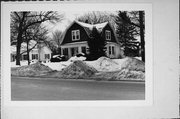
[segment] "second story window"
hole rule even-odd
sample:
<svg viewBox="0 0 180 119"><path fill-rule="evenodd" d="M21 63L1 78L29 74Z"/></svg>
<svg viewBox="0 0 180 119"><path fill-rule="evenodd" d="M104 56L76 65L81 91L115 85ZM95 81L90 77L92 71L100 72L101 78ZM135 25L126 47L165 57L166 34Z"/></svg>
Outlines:
<svg viewBox="0 0 180 119"><path fill-rule="evenodd" d="M111 32L108 30L107 29L105 33L106 37L106 40L111 40Z"/></svg>
<svg viewBox="0 0 180 119"><path fill-rule="evenodd" d="M72 41L80 40L80 30L72 30Z"/></svg>

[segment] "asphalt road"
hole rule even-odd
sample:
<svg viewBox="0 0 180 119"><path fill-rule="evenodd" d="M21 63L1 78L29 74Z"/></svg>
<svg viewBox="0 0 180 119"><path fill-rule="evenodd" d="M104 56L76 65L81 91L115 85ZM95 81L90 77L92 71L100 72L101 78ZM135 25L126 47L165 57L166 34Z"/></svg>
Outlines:
<svg viewBox="0 0 180 119"><path fill-rule="evenodd" d="M12 100L144 100L145 98L145 83L143 82L138 82L118 81L93 81L73 80L56 80L48 79L46 80L38 78L22 78L12 77L11 87L12 85L11 92Z"/></svg>

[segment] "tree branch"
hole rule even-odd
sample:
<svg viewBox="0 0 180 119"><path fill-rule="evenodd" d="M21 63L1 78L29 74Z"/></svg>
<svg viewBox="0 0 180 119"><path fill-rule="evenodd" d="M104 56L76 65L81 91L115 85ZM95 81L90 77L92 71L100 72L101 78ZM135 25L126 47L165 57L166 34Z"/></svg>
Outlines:
<svg viewBox="0 0 180 119"><path fill-rule="evenodd" d="M29 52L36 47L38 43L36 43L33 47L28 50L28 52ZM22 54L27 52L27 50L23 52L19 55L23 55Z"/></svg>

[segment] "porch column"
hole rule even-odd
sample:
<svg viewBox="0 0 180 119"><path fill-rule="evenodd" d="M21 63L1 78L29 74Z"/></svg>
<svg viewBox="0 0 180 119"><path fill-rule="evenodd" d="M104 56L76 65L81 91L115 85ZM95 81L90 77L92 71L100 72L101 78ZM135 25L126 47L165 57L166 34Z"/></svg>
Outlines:
<svg viewBox="0 0 180 119"><path fill-rule="evenodd" d="M69 47L68 49L68 58L72 57L71 56L71 51Z"/></svg>
<svg viewBox="0 0 180 119"><path fill-rule="evenodd" d="M61 55L65 55L63 53L63 50L65 49L61 48Z"/></svg>
<svg viewBox="0 0 180 119"><path fill-rule="evenodd" d="M81 46L78 46L78 53L82 53L82 51Z"/></svg>
<svg viewBox="0 0 180 119"><path fill-rule="evenodd" d="M106 45L106 50L107 48L106 53L106 54L109 58L109 45Z"/></svg>

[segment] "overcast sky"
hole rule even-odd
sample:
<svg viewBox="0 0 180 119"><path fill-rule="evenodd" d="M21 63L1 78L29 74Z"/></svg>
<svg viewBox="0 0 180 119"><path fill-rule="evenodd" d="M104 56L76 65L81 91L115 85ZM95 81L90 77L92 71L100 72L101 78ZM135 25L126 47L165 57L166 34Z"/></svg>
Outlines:
<svg viewBox="0 0 180 119"><path fill-rule="evenodd" d="M87 12L80 11L82 12L76 11L66 11L64 12L59 12L59 14L63 14L62 13L64 14L64 20L62 20L62 21L55 24L52 24L48 22L43 24L46 25L49 30L49 35L51 35L51 33L57 30L64 31L70 24L72 22L79 16L83 15L83 14Z"/></svg>
<svg viewBox="0 0 180 119"><path fill-rule="evenodd" d="M57 30L64 31L70 24L72 22L78 17L83 15L84 14L88 12L86 11L62 11L64 12L59 12L59 14L62 14L63 13L65 18L64 19L64 20L55 24L48 23L44 23L44 25L46 25L49 30L49 34L51 37L52 32L56 31ZM111 13L115 13L115 10L114 12L112 11Z"/></svg>

